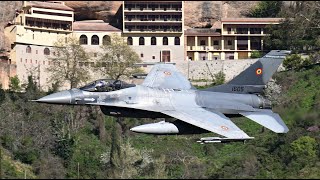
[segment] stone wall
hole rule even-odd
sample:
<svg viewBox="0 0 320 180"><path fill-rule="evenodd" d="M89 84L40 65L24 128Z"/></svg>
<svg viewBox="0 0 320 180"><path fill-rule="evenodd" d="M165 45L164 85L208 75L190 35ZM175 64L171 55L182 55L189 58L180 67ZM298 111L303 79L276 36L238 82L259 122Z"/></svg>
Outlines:
<svg viewBox="0 0 320 180"><path fill-rule="evenodd" d="M186 77L195 85L206 85L211 83L215 74L221 71L226 75L225 82L228 82L259 59L240 59L238 60L222 60L200 61L186 61L180 62L175 65L178 71L182 73ZM146 67L142 67L146 74L150 71L153 66L148 64ZM144 81L140 79L134 79L130 82L132 83L140 84Z"/></svg>
<svg viewBox="0 0 320 180"><path fill-rule="evenodd" d="M0 83L3 89L7 89L9 88L10 80L9 78L15 76L16 74L16 65L12 64L10 64L6 61L4 61L0 60Z"/></svg>
<svg viewBox="0 0 320 180"><path fill-rule="evenodd" d="M241 60L223 60L201 61L190 61L188 66L188 61L185 61L176 65L177 69L192 81L193 80L201 80L201 79L210 81L211 80L212 80L213 75L221 71L226 75L226 81L228 81L232 79L241 72L252 64L258 60L259 59L245 59Z"/></svg>

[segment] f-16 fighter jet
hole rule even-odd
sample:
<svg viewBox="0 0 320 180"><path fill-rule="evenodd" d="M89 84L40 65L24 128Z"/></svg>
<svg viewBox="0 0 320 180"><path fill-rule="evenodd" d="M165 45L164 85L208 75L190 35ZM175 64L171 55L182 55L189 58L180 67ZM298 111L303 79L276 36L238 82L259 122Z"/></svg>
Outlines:
<svg viewBox="0 0 320 180"><path fill-rule="evenodd" d="M242 115L267 128L276 133L287 133L288 129L280 116L272 111L271 102L261 95L267 83L278 68L285 57L291 51L279 50L272 50L267 54L242 72L228 83L202 90L198 90L190 84L187 78L177 71L174 65L170 64L156 64L151 70L141 85L129 84L122 81L109 80L105 79L95 81L83 87L59 92L43 97L34 101L42 103L82 105L94 105L99 106L104 114L117 117L152 118L174 118L178 120L171 122L163 121L156 123L146 124L131 128L131 131L142 133L157 134L189 134L207 132L212 132L224 137L211 137L201 138L198 142L202 143L221 142L243 141L254 138L249 136L232 122L228 117L236 115Z"/></svg>

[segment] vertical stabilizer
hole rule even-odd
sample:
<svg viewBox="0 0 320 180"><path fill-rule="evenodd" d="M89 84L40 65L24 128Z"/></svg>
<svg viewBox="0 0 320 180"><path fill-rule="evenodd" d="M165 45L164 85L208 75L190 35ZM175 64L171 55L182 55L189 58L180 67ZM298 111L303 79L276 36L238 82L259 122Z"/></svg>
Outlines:
<svg viewBox="0 0 320 180"><path fill-rule="evenodd" d="M288 54L290 54L290 51L284 50L273 50L261 58L256 62L250 66L229 82L225 84L205 89L205 91L221 92L232 93L261 93L266 85L278 68Z"/></svg>

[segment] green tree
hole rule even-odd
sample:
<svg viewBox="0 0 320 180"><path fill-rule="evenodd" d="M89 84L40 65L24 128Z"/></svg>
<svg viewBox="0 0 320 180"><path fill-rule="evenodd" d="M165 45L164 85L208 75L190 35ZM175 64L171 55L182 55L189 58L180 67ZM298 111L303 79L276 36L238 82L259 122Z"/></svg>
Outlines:
<svg viewBox="0 0 320 180"><path fill-rule="evenodd" d="M217 72L219 73L214 74L214 85L219 85L224 84L225 80L225 76L227 76L221 71Z"/></svg>
<svg viewBox="0 0 320 180"><path fill-rule="evenodd" d="M123 78L127 78L136 73L142 73L141 69L133 65L140 62L141 62L141 60L138 55L131 47L127 45L127 43L124 38L119 36L115 34L114 34L112 35L111 36L111 41L101 46L102 50L102 53L100 53L100 58L98 60L97 70L101 72L106 78L116 79Z"/></svg>
<svg viewBox="0 0 320 180"><path fill-rule="evenodd" d="M286 57L284 61L283 60L283 65L286 69L293 70L300 70L305 66L307 66L311 64L310 58L303 59L301 56L301 55L296 54L292 54L292 55Z"/></svg>
<svg viewBox="0 0 320 180"><path fill-rule="evenodd" d="M65 43L65 39L60 39L56 42L54 44L53 50L55 55L49 56L47 58L52 61L51 65L46 69L50 74L50 81L55 82L60 82L62 83L66 81L70 84L70 88L77 87L78 83L85 82L90 79L89 71L87 66L80 66L81 63L89 62L89 55L85 50L80 44L78 39L74 37L69 37Z"/></svg>
<svg viewBox="0 0 320 180"><path fill-rule="evenodd" d="M260 1L257 6L248 13L247 16L252 17L262 18L263 17L277 17L281 9L281 7L283 3L282 1Z"/></svg>
<svg viewBox="0 0 320 180"><path fill-rule="evenodd" d="M299 158L299 157L311 159L316 158L317 154L317 145L318 145L315 139L311 137L307 136L303 136L294 141L290 144L290 154L295 158Z"/></svg>
<svg viewBox="0 0 320 180"><path fill-rule="evenodd" d="M293 6L285 6L279 15L281 17L286 19L277 25L270 25L267 29L270 35L265 37L265 49L269 50L274 49L287 49L292 50L296 52L301 52L318 51L320 36L320 1L296 1Z"/></svg>
<svg viewBox="0 0 320 180"><path fill-rule="evenodd" d="M13 91L17 92L22 90L22 89L20 85L20 81L17 75L13 77L10 77L9 79L10 81L9 88L12 92Z"/></svg>

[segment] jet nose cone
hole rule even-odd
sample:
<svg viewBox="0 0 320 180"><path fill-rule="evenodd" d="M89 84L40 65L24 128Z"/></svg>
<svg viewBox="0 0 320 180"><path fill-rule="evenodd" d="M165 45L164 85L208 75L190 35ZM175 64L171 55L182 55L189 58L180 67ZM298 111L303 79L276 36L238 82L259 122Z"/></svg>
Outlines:
<svg viewBox="0 0 320 180"><path fill-rule="evenodd" d="M70 92L66 90L67 91L63 91L52 94L49 95L41 98L37 100L34 101L38 102L45 103L64 104L70 104L71 102L71 94Z"/></svg>

